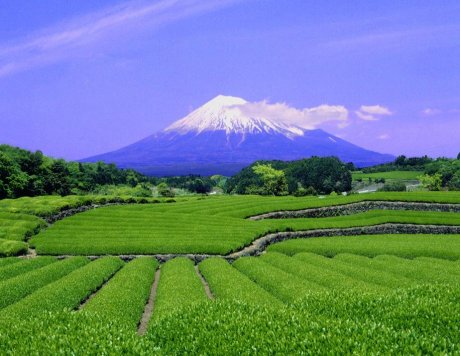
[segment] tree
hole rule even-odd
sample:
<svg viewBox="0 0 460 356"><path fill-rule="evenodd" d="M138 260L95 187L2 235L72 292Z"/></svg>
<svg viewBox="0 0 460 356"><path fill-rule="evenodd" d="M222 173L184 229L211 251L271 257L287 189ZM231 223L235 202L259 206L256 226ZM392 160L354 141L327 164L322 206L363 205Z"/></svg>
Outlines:
<svg viewBox="0 0 460 356"><path fill-rule="evenodd" d="M0 198L13 198L21 196L21 194L27 186L28 182L28 175L21 171L17 164L9 157L4 153L0 151Z"/></svg>
<svg viewBox="0 0 460 356"><path fill-rule="evenodd" d="M426 174L418 177L419 180L424 188L426 188L431 191L437 191L441 190L442 182L442 177L440 173L437 173L433 175L428 175Z"/></svg>
<svg viewBox="0 0 460 356"><path fill-rule="evenodd" d="M159 194L163 197L173 197L175 196L174 192L166 183L162 182L163 183L158 184L157 189Z"/></svg>
<svg viewBox="0 0 460 356"><path fill-rule="evenodd" d="M457 156L457 160L460 160L460 151Z"/></svg>
<svg viewBox="0 0 460 356"><path fill-rule="evenodd" d="M399 166L404 166L406 164L406 160L407 160L406 156L402 155L401 155L397 157L394 163Z"/></svg>
<svg viewBox="0 0 460 356"><path fill-rule="evenodd" d="M265 194L270 195L286 195L288 191L287 190L288 188L286 178L284 171L275 169L269 164L258 164L252 168L255 173L260 176L262 180Z"/></svg>

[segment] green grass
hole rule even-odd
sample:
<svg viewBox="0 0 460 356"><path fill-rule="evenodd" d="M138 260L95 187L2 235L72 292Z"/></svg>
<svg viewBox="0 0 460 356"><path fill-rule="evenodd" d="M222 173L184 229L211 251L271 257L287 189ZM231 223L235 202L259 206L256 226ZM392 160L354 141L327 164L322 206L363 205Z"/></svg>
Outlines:
<svg viewBox="0 0 460 356"><path fill-rule="evenodd" d="M0 211L0 239L14 240L21 241L28 237L29 237L36 233L42 228L46 225L44 221L37 217L31 215L15 213L3 212Z"/></svg>
<svg viewBox="0 0 460 356"><path fill-rule="evenodd" d="M208 283L213 294L217 299L222 300L239 301L256 305L278 306L281 304L279 299L278 299L229 264L228 262L221 258L209 258L200 263L199 268L204 277Z"/></svg>
<svg viewBox="0 0 460 356"><path fill-rule="evenodd" d="M146 302L149 296L154 277L155 270L158 266L157 260L147 257L140 257L128 263L87 303L83 309L86 312L96 313L100 317L105 319L127 324L132 328L136 328L142 316Z"/></svg>
<svg viewBox="0 0 460 356"><path fill-rule="evenodd" d="M384 288L399 288L412 286L415 282L413 280L400 275L395 275L386 271L376 271L369 268L346 263L334 258L333 259L310 253L301 253L294 256L294 258L311 265L328 270L337 272L345 275L351 278L359 280L371 284L376 284Z"/></svg>
<svg viewBox="0 0 460 356"><path fill-rule="evenodd" d="M83 257L73 257L29 272L9 279L0 283L0 309L4 308L23 299L24 298L35 291L63 277L74 270L85 265L90 261Z"/></svg>
<svg viewBox="0 0 460 356"><path fill-rule="evenodd" d="M413 258L421 256L432 257L455 260L460 258L460 235L429 235L417 234L413 235L401 234L388 235L371 235L349 236L341 236L322 238L298 239L281 242L268 247L268 251L279 252L289 255L293 255L302 252L310 252L331 257L341 253L350 253L372 257L383 254L390 254L406 258Z"/></svg>
<svg viewBox="0 0 460 356"><path fill-rule="evenodd" d="M386 180L415 180L425 172L419 171L390 171L388 172L369 173L357 172L352 172L352 178L355 182L358 179L366 180L369 178L376 179L380 179L382 178Z"/></svg>
<svg viewBox="0 0 460 356"><path fill-rule="evenodd" d="M263 255L261 259L273 266L283 270L293 275L314 283L321 285L330 290L345 291L369 292L380 293L385 291L388 289L375 283L369 283L346 275L336 271L325 268L322 266L317 266L306 263L298 259L274 252L270 252Z"/></svg>
<svg viewBox="0 0 460 356"><path fill-rule="evenodd" d="M195 304L205 302L209 300L205 294L204 288L195 270L194 264L189 258L176 258L165 263L161 268L161 273L154 306L154 318L159 319L173 312L178 309L189 307Z"/></svg>
<svg viewBox="0 0 460 356"><path fill-rule="evenodd" d="M295 305L282 307L257 306L239 302L219 301L186 307L159 320L154 320L148 333L143 337L137 336L134 331L119 323L109 323L91 313L54 312L45 314L40 317L1 317L0 322L0 343L4 352L23 355L28 354L70 353L77 354L137 354L141 355L158 354L164 355L193 354L361 354L458 354L460 350L460 332L458 318L460 314L460 286L423 286L415 288L399 290L380 296L351 293L326 293L320 296L310 297Z"/></svg>
<svg viewBox="0 0 460 356"><path fill-rule="evenodd" d="M79 304L113 275L123 264L122 260L117 257L103 257L71 272L60 279L41 288L12 305L6 308L2 311L2 315L25 317L32 314L40 314L44 312L61 311L67 309L73 309L79 306Z"/></svg>
<svg viewBox="0 0 460 356"><path fill-rule="evenodd" d="M290 274L267 263L266 263L259 258L251 257L244 257L235 261L233 266L243 273L270 293L284 302L289 303L293 303L313 293L319 293L324 292L326 288L318 284Z"/></svg>
<svg viewBox="0 0 460 356"><path fill-rule="evenodd" d="M21 259L13 257L9 257L5 258L0 258L0 268L16 263L17 263L21 261Z"/></svg>
<svg viewBox="0 0 460 356"><path fill-rule="evenodd" d="M188 211L173 212L177 209L165 210L159 209L155 206L115 206L88 211L57 222L50 228L31 239L31 243L39 254L50 254L54 255L67 254L97 255L110 254L199 253L226 254L240 249L249 244L255 239L270 232L308 230L312 229L357 227L387 223L435 224L446 225L460 225L460 213L421 212L417 211L372 211L346 216L312 219L306 218L284 219L271 219L255 221L227 216L207 210L207 214L193 210L200 204L195 202Z"/></svg>
<svg viewBox="0 0 460 356"><path fill-rule="evenodd" d="M450 273L448 269L444 268L436 268L436 265L427 265L416 260L411 260L389 255L382 255L372 258L362 256L347 254L339 254L333 259L348 263L354 266L360 266L364 268L370 268L379 271L384 271L409 278L420 283L447 283L458 284L460 281L460 274ZM448 262L453 267L458 269L459 266L454 262Z"/></svg>
<svg viewBox="0 0 460 356"><path fill-rule="evenodd" d="M50 257L39 257L31 259L24 259L17 263L11 264L0 268L0 282L8 279L33 270L48 265L57 261L56 258Z"/></svg>
<svg viewBox="0 0 460 356"><path fill-rule="evenodd" d="M23 197L15 199L6 199L0 200L0 211L4 212L21 213L34 215L42 217L48 217L61 211L72 208L76 208L84 205L112 203L157 203L166 201L166 199L143 198L123 196L87 195L82 196L70 195L65 197L57 196Z"/></svg>
<svg viewBox="0 0 460 356"><path fill-rule="evenodd" d="M0 257L5 257L16 256L21 255L27 253L28 249L28 244L24 242L20 241L16 241L10 240L0 239Z"/></svg>

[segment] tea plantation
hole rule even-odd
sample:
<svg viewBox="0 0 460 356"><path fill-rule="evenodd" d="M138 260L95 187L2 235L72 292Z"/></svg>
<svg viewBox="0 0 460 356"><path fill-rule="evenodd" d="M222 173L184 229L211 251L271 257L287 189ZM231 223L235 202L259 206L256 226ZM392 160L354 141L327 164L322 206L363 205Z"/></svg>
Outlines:
<svg viewBox="0 0 460 356"><path fill-rule="evenodd" d="M186 197L170 201L130 201L120 198L88 201L81 197L42 197L0 201L0 250L4 257L0 259L0 342L2 354L299 354L335 354L339 353L376 354L460 354L460 194L455 192L412 192L326 197L267 197L245 196ZM21 244L16 248L3 248L3 242ZM276 211L277 215L260 215Z"/></svg>

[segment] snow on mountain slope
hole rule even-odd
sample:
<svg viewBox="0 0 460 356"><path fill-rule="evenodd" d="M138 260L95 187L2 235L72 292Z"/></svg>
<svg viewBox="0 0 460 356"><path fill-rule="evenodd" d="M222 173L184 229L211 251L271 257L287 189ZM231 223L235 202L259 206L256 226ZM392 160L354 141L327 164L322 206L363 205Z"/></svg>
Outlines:
<svg viewBox="0 0 460 356"><path fill-rule="evenodd" d="M240 108L248 102L244 99L236 97L219 95L199 108L194 111L184 118L175 122L164 130L166 132L178 132L182 134L193 132L198 134L204 131L224 131L228 134L238 134L277 133L282 134L287 137L302 136L304 132L300 128L277 123L262 117L250 117L244 114Z"/></svg>
<svg viewBox="0 0 460 356"><path fill-rule="evenodd" d="M319 129L308 130L278 122L275 115L271 115L271 120L264 117L254 117L245 113L254 111L246 110L249 103L242 98L219 95L182 119L175 122L164 130L156 133L130 145L115 151L84 159L85 163L101 161L117 164L120 168L131 168L148 175L165 176L191 174L211 175L215 174L232 175L257 160L293 160L317 156L336 156L345 162L353 162L358 166L365 166L392 161L394 157L367 150L362 148Z"/></svg>

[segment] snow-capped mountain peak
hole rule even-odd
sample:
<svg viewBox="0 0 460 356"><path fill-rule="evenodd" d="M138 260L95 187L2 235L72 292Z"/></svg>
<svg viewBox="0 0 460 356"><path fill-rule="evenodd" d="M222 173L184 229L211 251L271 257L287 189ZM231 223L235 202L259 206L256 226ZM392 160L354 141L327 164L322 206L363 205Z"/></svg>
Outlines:
<svg viewBox="0 0 460 356"><path fill-rule="evenodd" d="M246 134L271 133L282 134L288 137L299 136L303 135L304 131L300 128L278 123L263 117L253 117L244 113L244 105L248 103L246 100L238 97L219 95L185 117L175 122L164 130L167 132L178 132L182 134L193 132L198 134L205 131L225 131L227 135L235 133L240 134Z"/></svg>

